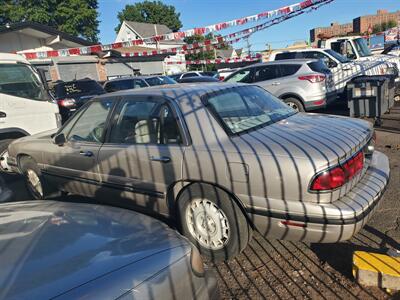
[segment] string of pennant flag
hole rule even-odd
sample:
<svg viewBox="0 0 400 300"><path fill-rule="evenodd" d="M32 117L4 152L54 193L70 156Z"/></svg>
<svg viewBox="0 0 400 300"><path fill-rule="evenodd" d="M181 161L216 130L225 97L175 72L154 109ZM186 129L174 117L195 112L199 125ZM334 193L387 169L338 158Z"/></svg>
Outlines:
<svg viewBox="0 0 400 300"><path fill-rule="evenodd" d="M206 27L196 28L184 31L153 36L147 38L101 45L97 45L56 50L18 53L29 59L38 59L76 55L89 55L93 53L103 52L126 47L139 46L148 43L155 43L166 40L175 40L199 34L204 35L208 33L220 31L231 27L243 25L247 23L275 17L275 19L260 25L256 26L227 35L230 38L245 34L253 33L257 31L265 29L268 23L274 25L282 17L288 16L296 12L301 12L308 8L316 9L318 5L325 4L334 0L306 0L292 5L246 17L207 26ZM142 55L137 54L133 56L148 56L148 54L154 55L168 53L168 49L146 52ZM191 45L184 45L181 51L186 51L195 48L201 48L200 43L195 43ZM208 40L203 42L204 46L211 45L213 40ZM217 37L217 43L223 43L223 37Z"/></svg>
<svg viewBox="0 0 400 300"><path fill-rule="evenodd" d="M174 62L173 61L165 63L168 64L185 64L189 65L208 64L216 64L231 63L250 62L259 61L261 58L261 54L258 54L254 56L249 56L238 58L215 59L195 60L190 60Z"/></svg>

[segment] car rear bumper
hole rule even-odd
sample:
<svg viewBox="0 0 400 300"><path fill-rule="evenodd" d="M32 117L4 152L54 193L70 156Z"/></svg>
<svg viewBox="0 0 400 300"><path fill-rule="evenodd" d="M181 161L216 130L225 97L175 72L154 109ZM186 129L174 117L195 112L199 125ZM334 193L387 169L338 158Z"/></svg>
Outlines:
<svg viewBox="0 0 400 300"><path fill-rule="evenodd" d="M268 210L264 208L256 207L247 208L249 217L261 234L267 237L289 240L322 243L331 243L349 239L360 230L369 219L377 208L388 183L390 173L388 157L382 153L375 151L371 160L371 164L364 176L356 186L343 197L337 201L323 204L300 202L293 205L290 203L285 203L286 211L282 210ZM297 207L293 211L290 207Z"/></svg>

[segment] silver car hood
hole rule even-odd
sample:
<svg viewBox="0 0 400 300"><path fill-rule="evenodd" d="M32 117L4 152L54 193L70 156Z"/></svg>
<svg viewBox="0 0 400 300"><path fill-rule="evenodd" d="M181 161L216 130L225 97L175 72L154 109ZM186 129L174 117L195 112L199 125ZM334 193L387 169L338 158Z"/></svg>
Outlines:
<svg viewBox="0 0 400 300"><path fill-rule="evenodd" d="M365 145L371 136L373 131L371 124L365 121L344 117L316 114L299 113L288 118L232 139L241 152L254 153L256 151L257 155L280 156L284 156L292 158L316 161L320 167L337 162L351 155L361 147Z"/></svg>
<svg viewBox="0 0 400 300"><path fill-rule="evenodd" d="M164 251L168 262L168 249L179 247L187 247L189 243L166 225L150 217L127 210L105 206L79 203L66 203L54 201L36 201L32 202L0 204L0 248L2 260L0 272L0 299L22 298L45 299L54 297L110 272L148 257Z"/></svg>

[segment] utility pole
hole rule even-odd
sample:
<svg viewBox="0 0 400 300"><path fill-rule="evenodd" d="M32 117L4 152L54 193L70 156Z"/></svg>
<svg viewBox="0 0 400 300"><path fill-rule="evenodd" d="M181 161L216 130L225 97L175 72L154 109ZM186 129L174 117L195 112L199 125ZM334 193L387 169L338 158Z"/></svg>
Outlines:
<svg viewBox="0 0 400 300"><path fill-rule="evenodd" d="M253 45L251 45L249 40L250 36L250 34L247 38L246 36L246 46L247 52L250 57L251 54L251 46Z"/></svg>

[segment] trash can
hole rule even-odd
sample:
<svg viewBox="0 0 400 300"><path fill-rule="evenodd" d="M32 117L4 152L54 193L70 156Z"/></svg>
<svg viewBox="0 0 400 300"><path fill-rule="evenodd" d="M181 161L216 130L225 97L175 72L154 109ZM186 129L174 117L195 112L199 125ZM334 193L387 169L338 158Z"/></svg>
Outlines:
<svg viewBox="0 0 400 300"><path fill-rule="evenodd" d="M347 85L347 93L348 107L350 110L350 116L355 117L368 117L375 118L375 126L381 126L381 121L380 117L389 110L389 85L390 81L389 76L383 75L381 76L359 76L352 79Z"/></svg>

